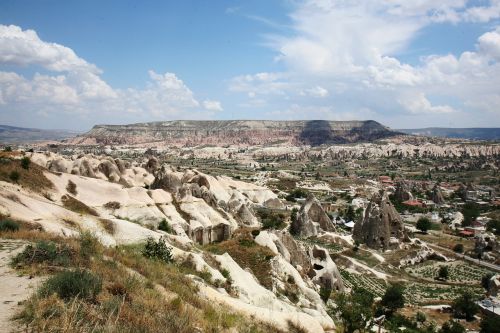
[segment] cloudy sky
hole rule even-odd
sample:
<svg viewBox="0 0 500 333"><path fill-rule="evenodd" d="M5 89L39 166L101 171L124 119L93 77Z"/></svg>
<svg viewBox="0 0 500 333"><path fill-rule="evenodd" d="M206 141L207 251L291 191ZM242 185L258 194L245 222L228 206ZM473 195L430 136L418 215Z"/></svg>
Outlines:
<svg viewBox="0 0 500 333"><path fill-rule="evenodd" d="M0 124L28 127L86 130L97 124L113 124L178 119L328 119L333 120L374 119L394 128L409 128L435 126L454 127L500 127L500 0L340 0L168 1L48 1L1 0L0 5Z"/></svg>

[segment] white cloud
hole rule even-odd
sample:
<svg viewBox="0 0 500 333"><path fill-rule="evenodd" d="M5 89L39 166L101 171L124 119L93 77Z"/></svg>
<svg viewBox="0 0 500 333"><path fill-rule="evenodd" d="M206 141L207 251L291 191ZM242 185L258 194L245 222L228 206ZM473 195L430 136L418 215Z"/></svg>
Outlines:
<svg viewBox="0 0 500 333"><path fill-rule="evenodd" d="M451 113L456 111L452 107L445 105L433 106L427 98L424 93L417 93L417 94L409 96L399 100L399 102L405 109L411 113L415 114L428 113Z"/></svg>
<svg viewBox="0 0 500 333"><path fill-rule="evenodd" d="M23 66L32 65L39 65L49 70L58 71L85 71L93 73L98 73L101 71L94 65L89 63L76 55L72 49L55 43L48 43L41 40L35 31L31 30L22 30L20 27L13 25L8 26L0 25L0 63L4 63Z"/></svg>
<svg viewBox="0 0 500 333"><path fill-rule="evenodd" d="M345 114L357 109L367 108L379 111L378 115L391 121L397 117L408 119L412 115L426 114L425 121L431 122L435 119L441 122L451 113L460 115L460 121L473 121L476 125L479 118L486 125L499 124L500 76L500 28L496 28L478 37L476 46L471 45L471 49L458 55L448 54L433 54L423 55L419 63L411 65L401 61L400 55L408 51L414 38L420 34L425 27L443 22L458 24L465 21L488 21L498 16L492 14L473 17L471 13L483 11L500 14L500 0L483 1L483 7L473 7L468 0L413 0L379 0L375 1L351 0L311 0L298 3L291 14L292 26L291 33L285 35L268 37L268 45L277 52L276 59L288 68L277 76L267 75L268 80L258 80L254 75L244 75L234 78L230 90L246 93L249 98L264 97L266 106L280 104L279 110L283 115L291 109L283 105L303 105L302 109L308 107L320 109L334 105L336 111ZM318 99L318 94L310 92L311 87L320 87L329 92ZM430 96L441 102L435 105L426 96ZM480 118L474 113L485 111Z"/></svg>
<svg viewBox="0 0 500 333"><path fill-rule="evenodd" d="M31 78L12 72L0 72L0 119L9 119L8 115L14 113L22 114L28 119L33 120L29 115L49 117L53 115L87 117L89 123L93 118L98 119L105 115L113 121L130 121L179 118L186 118L185 114L188 109L189 118L204 118L211 117L214 111L222 111L220 102L208 99L200 103L186 84L173 73L159 74L153 71L149 71L150 80L143 89L112 89L100 76L101 70L76 55L70 48L54 43L42 41L34 30L23 30L19 27L0 25L0 63L12 66L38 66L46 70L48 74L35 73Z"/></svg>
<svg viewBox="0 0 500 333"><path fill-rule="evenodd" d="M223 109L220 101L210 100L205 100L203 103L204 108L211 111L223 111Z"/></svg>
<svg viewBox="0 0 500 333"><path fill-rule="evenodd" d="M318 85L318 86L313 87L308 89L306 89L300 92L301 95L305 96L309 96L313 97L322 98L326 97L329 95L329 91L326 89Z"/></svg>

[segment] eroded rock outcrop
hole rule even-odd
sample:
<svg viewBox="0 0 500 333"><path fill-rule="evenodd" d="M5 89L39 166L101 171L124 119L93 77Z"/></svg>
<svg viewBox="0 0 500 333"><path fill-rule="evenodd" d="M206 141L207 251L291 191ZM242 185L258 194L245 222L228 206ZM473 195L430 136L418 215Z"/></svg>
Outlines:
<svg viewBox="0 0 500 333"><path fill-rule="evenodd" d="M444 204L445 202L445 200L441 191L439 184L436 184L433 189L432 192L431 200L435 203L439 205Z"/></svg>
<svg viewBox="0 0 500 333"><path fill-rule="evenodd" d="M300 209L296 220L292 221L291 229L293 234L303 237L308 237L317 235L321 231L336 231L333 223L326 213L318 200L311 193Z"/></svg>
<svg viewBox="0 0 500 333"><path fill-rule="evenodd" d="M398 181L396 187L396 189L394 195L394 199L397 201L401 202L414 199L413 198L413 196L408 185L405 181Z"/></svg>
<svg viewBox="0 0 500 333"><path fill-rule="evenodd" d="M404 225L400 216L390 201L386 192L375 195L371 200L365 212L363 219L357 222L354 227L353 234L354 240L360 243L363 243L372 248L384 250L397 247L405 237Z"/></svg>

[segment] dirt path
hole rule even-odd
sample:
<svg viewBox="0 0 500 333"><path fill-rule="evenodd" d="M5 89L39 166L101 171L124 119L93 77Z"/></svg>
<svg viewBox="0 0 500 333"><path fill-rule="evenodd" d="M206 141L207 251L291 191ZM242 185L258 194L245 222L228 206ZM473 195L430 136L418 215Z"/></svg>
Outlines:
<svg viewBox="0 0 500 333"><path fill-rule="evenodd" d="M11 319L20 309L19 303L27 299L31 295L35 288L41 280L41 278L33 278L31 279L27 276L21 276L9 266L11 257L22 251L27 242L23 241L0 239L0 332L20 332L21 330L17 328L15 323Z"/></svg>

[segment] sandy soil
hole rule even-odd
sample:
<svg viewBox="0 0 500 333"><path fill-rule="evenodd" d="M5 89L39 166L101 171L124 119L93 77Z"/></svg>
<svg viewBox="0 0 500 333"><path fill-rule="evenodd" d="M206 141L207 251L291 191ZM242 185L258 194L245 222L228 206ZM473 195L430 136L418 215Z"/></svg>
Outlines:
<svg viewBox="0 0 500 333"><path fill-rule="evenodd" d="M0 326L0 332L21 332L21 329L11 319L21 308L20 303L28 298L36 287L40 282L42 278L29 278L29 276L21 276L9 266L10 258L20 252L27 243L23 241L0 239Z"/></svg>

